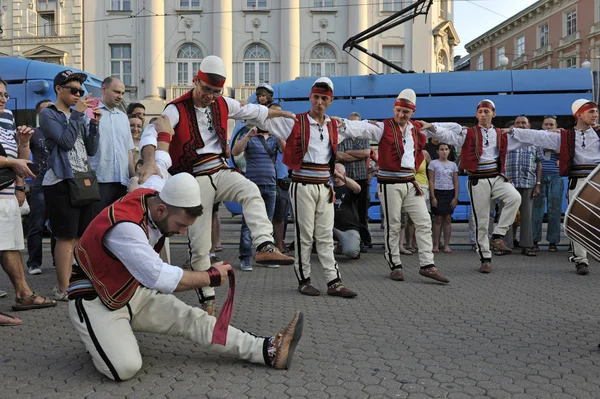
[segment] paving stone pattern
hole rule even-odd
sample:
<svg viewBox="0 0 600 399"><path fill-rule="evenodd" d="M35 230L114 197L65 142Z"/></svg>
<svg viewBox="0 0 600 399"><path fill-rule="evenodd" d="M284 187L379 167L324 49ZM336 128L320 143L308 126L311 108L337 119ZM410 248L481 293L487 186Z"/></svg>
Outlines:
<svg viewBox="0 0 600 399"><path fill-rule="evenodd" d="M484 275L477 273L478 261L473 251L461 250L436 256L436 264L451 281L446 287L419 277L417 255L403 257L406 282L391 281L379 246L355 261L340 259L339 264L344 282L360 294L354 299L302 296L296 290L296 280L292 266L273 269L254 267L254 272L237 272L236 296L232 324L243 329L261 334L272 334L288 322L295 310L305 311L305 329L291 371L278 371L213 354L182 338L147 334L137 334L144 362L142 370L131 380L117 384L97 372L69 322L66 302L53 309L14 313L10 309L14 293L4 274L0 273L0 287L9 291L9 296L0 300L0 310L17 315L24 320L23 326L0 328L0 398L299 398L516 398L600 398L600 372L598 288L600 284L600 271L594 262L589 276L577 276L565 250L552 254L542 251L536 259L518 255L493 258L493 274ZM42 294L50 294L56 277L45 249L44 273L39 276L26 276L32 288ZM318 288L325 290L325 282L317 258L313 256L313 281ZM186 246L177 244L172 247L174 263L181 264L186 256ZM227 249L219 255L237 264L237 250ZM196 303L195 293L176 294L190 304ZM217 291L220 304L225 299L226 289L222 288Z"/></svg>

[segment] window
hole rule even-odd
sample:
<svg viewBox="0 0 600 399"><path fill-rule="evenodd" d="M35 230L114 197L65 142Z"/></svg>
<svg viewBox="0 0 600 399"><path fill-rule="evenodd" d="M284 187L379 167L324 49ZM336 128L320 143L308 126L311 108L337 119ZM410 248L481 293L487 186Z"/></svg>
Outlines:
<svg viewBox="0 0 600 399"><path fill-rule="evenodd" d="M501 66L500 59L505 56L505 47L503 46L497 48L496 66Z"/></svg>
<svg viewBox="0 0 600 399"><path fill-rule="evenodd" d="M569 56L569 57L565 59L566 68L576 68L577 66L577 61L576 56Z"/></svg>
<svg viewBox="0 0 600 399"><path fill-rule="evenodd" d="M177 85L192 85L192 80L196 73L200 67L200 64L203 58L202 50L194 44L186 43L180 47L177 53L177 58L176 62L177 66Z"/></svg>
<svg viewBox="0 0 600 399"><path fill-rule="evenodd" d="M56 18L57 0L38 0L37 5L37 36L57 36L56 25Z"/></svg>
<svg viewBox="0 0 600 399"><path fill-rule="evenodd" d="M247 0L247 4L246 5L248 9L266 9L267 7L267 0Z"/></svg>
<svg viewBox="0 0 600 399"><path fill-rule="evenodd" d="M131 11L131 0L111 0L111 10L114 11Z"/></svg>
<svg viewBox="0 0 600 399"><path fill-rule="evenodd" d="M313 6L314 8L333 7L334 5L334 1L332 0L314 0Z"/></svg>
<svg viewBox="0 0 600 399"><path fill-rule="evenodd" d="M196 9L200 8L201 2L200 4L200 0L179 0L179 9Z"/></svg>
<svg viewBox="0 0 600 399"><path fill-rule="evenodd" d="M525 36L523 35L524 36L519 36L516 40L516 57L518 58L524 55L525 51Z"/></svg>
<svg viewBox="0 0 600 399"><path fill-rule="evenodd" d="M544 24L538 27L538 38L539 36L538 48L542 48L548 46L549 42L548 32L549 32L547 23Z"/></svg>
<svg viewBox="0 0 600 399"><path fill-rule="evenodd" d="M446 1L444 0L440 0L439 3L439 18L444 19L446 18Z"/></svg>
<svg viewBox="0 0 600 399"><path fill-rule="evenodd" d="M111 76L121 79L125 86L132 86L132 76L131 53L131 45L125 44L114 44L110 46L110 70Z"/></svg>
<svg viewBox="0 0 600 399"><path fill-rule="evenodd" d="M262 44L255 43L250 45L249 45L244 54L244 84L250 86L257 86L262 83L270 84L270 51Z"/></svg>
<svg viewBox="0 0 600 399"><path fill-rule="evenodd" d="M565 30L566 36L573 34L577 31L577 25L576 18L577 14L575 9L574 9L566 13L565 14L565 24L566 22Z"/></svg>
<svg viewBox="0 0 600 399"><path fill-rule="evenodd" d="M483 70L484 68L484 63L483 56L484 55L480 54L477 59L477 67L476 65L477 70Z"/></svg>
<svg viewBox="0 0 600 399"><path fill-rule="evenodd" d="M448 71L448 59L444 50L442 50L438 53L437 62L437 72L439 73Z"/></svg>
<svg viewBox="0 0 600 399"><path fill-rule="evenodd" d="M394 12L402 10L403 6L402 1L400 0L382 0L382 12Z"/></svg>
<svg viewBox="0 0 600 399"><path fill-rule="evenodd" d="M310 58L310 76L335 76L335 66L337 61L335 51L329 44L319 44L313 48Z"/></svg>
<svg viewBox="0 0 600 399"><path fill-rule="evenodd" d="M382 46L382 57L391 62L399 67L403 68L403 46L393 46ZM393 69L388 66L384 66L383 71L384 74L398 73L399 72Z"/></svg>

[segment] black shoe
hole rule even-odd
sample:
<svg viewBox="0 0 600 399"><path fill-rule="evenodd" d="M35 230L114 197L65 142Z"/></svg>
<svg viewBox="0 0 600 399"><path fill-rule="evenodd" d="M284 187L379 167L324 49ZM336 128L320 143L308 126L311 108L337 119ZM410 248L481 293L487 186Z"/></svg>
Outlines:
<svg viewBox="0 0 600 399"><path fill-rule="evenodd" d="M367 253L367 249L366 247L361 245L360 249L360 253Z"/></svg>
<svg viewBox="0 0 600 399"><path fill-rule="evenodd" d="M579 275L587 275L589 272L589 267L587 264L583 263L577 263L576 266L576 273Z"/></svg>

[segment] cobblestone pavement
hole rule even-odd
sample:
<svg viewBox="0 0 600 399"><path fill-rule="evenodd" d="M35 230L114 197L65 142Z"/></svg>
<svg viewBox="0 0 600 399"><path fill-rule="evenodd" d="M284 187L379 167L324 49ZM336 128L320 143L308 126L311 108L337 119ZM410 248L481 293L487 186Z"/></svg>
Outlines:
<svg viewBox="0 0 600 399"><path fill-rule="evenodd" d="M295 310L304 310L306 318L304 336L298 347L292 370L278 371L213 354L182 338L145 334L137 334L144 362L142 370L131 380L117 384L98 374L68 320L65 302L52 309L15 313L10 310L13 292L5 274L0 273L0 287L9 291L9 296L0 300L0 310L17 315L24 320L23 326L0 328L0 398L246 398L454 398L600 398L600 372L598 288L600 284L600 271L594 262L589 276L577 276L564 248L554 255L543 251L535 259L519 255L493 258L493 273L484 275L477 273L478 262L475 254L458 246L454 253L436 255L437 266L452 281L446 287L419 277L417 255L403 257L406 282L395 282L389 279L381 248L377 247L356 261L339 259L344 282L360 294L357 298L348 300L326 296L306 297L296 292L296 280L292 266L273 269L255 267L253 272L238 272L232 325L261 334L272 334L288 322ZM33 289L42 294L50 294L55 278L46 249L43 275L26 277ZM317 288L326 289L323 274L314 255L313 280ZM176 244L171 247L175 264L181 264L186 256L185 245ZM228 245L221 257L236 260L237 252ZM188 303L195 303L195 293L177 294ZM218 298L222 304L227 289L219 289Z"/></svg>

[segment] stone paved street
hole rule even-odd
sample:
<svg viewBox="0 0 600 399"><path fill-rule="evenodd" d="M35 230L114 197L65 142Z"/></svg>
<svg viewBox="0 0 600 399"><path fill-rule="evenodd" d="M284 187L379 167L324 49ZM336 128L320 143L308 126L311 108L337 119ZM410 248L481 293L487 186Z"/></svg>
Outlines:
<svg viewBox="0 0 600 399"><path fill-rule="evenodd" d="M454 253L435 256L437 265L452 282L445 287L419 277L417 255L403 257L406 282L388 280L380 245L356 261L340 259L340 266L345 284L359 292L359 297L350 300L328 297L305 297L297 292L293 268L267 269L256 266L251 274L238 271L233 325L260 334L272 334L288 322L295 310L304 310L306 318L304 336L298 347L291 371L277 371L212 354L182 338L143 334L138 335L144 363L141 371L131 380L118 384L98 374L68 320L65 302L52 309L16 313L9 310L14 293L4 274L0 274L0 287L9 291L9 296L0 300L0 310L17 315L24 320L23 326L0 328L0 398L246 398L454 398L600 398L600 312L598 308L600 272L594 262L591 274L586 277L576 275L572 264L567 263L566 246L554 255L543 250L536 258L514 255L494 259L492 275L479 275L476 255L464 246L456 246ZM33 289L42 294L50 295L55 278L46 249L43 275L26 277ZM226 249L221 256L236 261L237 253L233 245L235 233L225 236ZM314 255L313 279L319 289L325 289L325 282L317 260ZM175 243L172 247L174 263L181 264L186 256L186 246ZM177 294L190 305L196 303L195 293ZM218 290L218 299L222 303L227 289Z"/></svg>

